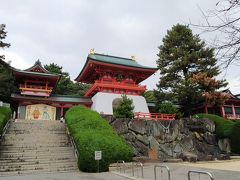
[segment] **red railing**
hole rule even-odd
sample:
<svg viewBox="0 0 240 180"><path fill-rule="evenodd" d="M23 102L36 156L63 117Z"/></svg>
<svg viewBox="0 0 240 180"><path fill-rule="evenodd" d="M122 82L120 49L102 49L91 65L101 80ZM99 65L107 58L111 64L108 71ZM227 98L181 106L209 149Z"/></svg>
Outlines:
<svg viewBox="0 0 240 180"><path fill-rule="evenodd" d="M24 84L20 84L20 87L18 88L23 89L35 89L40 90L38 89L43 90L47 90L48 91L54 89L51 87L49 87L37 85L27 85L25 86Z"/></svg>
<svg viewBox="0 0 240 180"><path fill-rule="evenodd" d="M169 114L153 113L147 113L137 112L135 113L134 114L134 118L138 119L153 120L175 120L176 116L176 114Z"/></svg>

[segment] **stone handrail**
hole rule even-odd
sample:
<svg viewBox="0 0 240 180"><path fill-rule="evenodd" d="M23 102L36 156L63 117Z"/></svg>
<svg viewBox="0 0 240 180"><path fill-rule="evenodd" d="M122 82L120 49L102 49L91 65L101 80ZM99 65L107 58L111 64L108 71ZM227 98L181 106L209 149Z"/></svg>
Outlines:
<svg viewBox="0 0 240 180"><path fill-rule="evenodd" d="M2 134L0 134L0 139L1 141L4 136L8 128L9 128L10 122L11 119L9 120L8 121L4 127L3 130Z"/></svg>
<svg viewBox="0 0 240 180"><path fill-rule="evenodd" d="M75 141L74 140L70 134L67 126L66 128L66 132L69 137L71 143L74 149L74 152L77 159L79 157L79 153L77 148L76 145Z"/></svg>

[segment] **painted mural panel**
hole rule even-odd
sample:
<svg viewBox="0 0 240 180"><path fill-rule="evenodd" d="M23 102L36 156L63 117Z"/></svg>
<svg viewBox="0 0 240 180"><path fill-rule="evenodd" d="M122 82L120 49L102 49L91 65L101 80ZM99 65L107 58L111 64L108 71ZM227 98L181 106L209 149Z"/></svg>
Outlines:
<svg viewBox="0 0 240 180"><path fill-rule="evenodd" d="M26 106L26 119L37 120L55 120L56 114L56 107L51 106L43 104L37 104L33 105L30 105Z"/></svg>

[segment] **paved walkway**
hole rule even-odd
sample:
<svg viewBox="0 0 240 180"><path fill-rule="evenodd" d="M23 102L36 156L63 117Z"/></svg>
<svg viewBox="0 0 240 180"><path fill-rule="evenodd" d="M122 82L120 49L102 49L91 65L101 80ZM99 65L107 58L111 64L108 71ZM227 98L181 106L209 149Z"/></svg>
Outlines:
<svg viewBox="0 0 240 180"><path fill-rule="evenodd" d="M210 172L213 176L215 180L240 180L240 161L221 161L213 162L189 163L163 163L160 165L166 165L169 167L171 175L171 180L188 180L187 173L191 170L206 171ZM144 164L144 179L149 180L154 180L154 165L157 165L152 163L153 164ZM167 175L167 173L165 169L158 168L157 171L157 179L160 180L168 180ZM191 176L191 180L210 180L209 176L204 175L200 175L199 179L199 175L193 174ZM137 179L141 179L141 172L140 168L136 169L135 167L134 178ZM133 177L132 174L132 170L129 166L124 174L130 176L128 177Z"/></svg>
<svg viewBox="0 0 240 180"><path fill-rule="evenodd" d="M74 172L70 172L68 173L55 173L37 174L28 175L12 176L0 177L0 180L125 180L127 179L109 172L99 173L90 173Z"/></svg>
<svg viewBox="0 0 240 180"><path fill-rule="evenodd" d="M195 170L206 171L210 172L213 176L215 180L240 180L240 160L235 160L233 161L213 161L209 162L187 163L163 163L160 165L166 165L170 168L171 174L171 180L188 180L187 175L188 170ZM24 175L16 176L0 177L0 180L33 180L31 179L38 180L124 180L128 179L110 172L98 173L68 172L70 173L54 173L42 174ZM157 164L150 163L148 164L144 164L144 180L154 180L154 165ZM135 170L135 175L136 176L132 177L132 171L130 167L126 169L125 177L127 175L131 179L141 179L141 173L140 168ZM165 170L157 169L157 180L167 180L167 174ZM202 175L201 174L200 179L198 175L191 176L191 180L210 180L209 177ZM161 163L156 163L159 164Z"/></svg>

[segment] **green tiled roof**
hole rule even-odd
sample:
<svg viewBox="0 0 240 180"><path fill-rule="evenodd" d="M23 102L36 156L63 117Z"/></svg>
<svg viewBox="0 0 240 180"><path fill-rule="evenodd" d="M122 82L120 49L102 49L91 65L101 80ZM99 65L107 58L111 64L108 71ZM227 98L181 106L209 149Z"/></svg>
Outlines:
<svg viewBox="0 0 240 180"><path fill-rule="evenodd" d="M156 70L157 68L150 67L144 66L141 65L136 62L136 61L129 58L125 58L121 57L112 56L100 54L89 54L88 57L88 59L92 59L100 62L103 62L112 64L116 64L126 66L134 67L138 68L147 69Z"/></svg>
<svg viewBox="0 0 240 180"><path fill-rule="evenodd" d="M52 76L53 77L60 76L60 73L59 75L57 74L44 73L36 72L27 71L16 69L13 70L16 72L27 74L37 75L44 76Z"/></svg>

